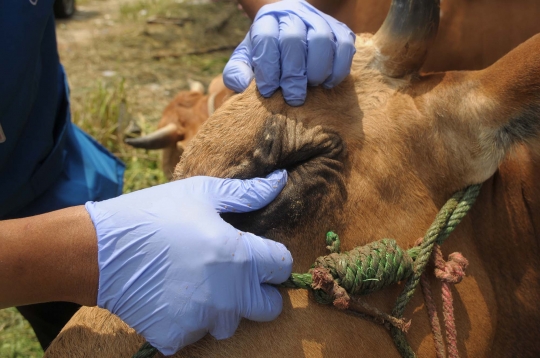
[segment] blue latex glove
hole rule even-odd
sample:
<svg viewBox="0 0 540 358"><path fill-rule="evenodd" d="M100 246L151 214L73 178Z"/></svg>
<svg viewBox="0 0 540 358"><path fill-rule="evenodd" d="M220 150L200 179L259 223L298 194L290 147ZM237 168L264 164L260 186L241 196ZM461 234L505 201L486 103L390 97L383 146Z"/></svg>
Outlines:
<svg viewBox="0 0 540 358"><path fill-rule="evenodd" d="M98 239L99 282L98 305L116 314L164 354L171 355L181 348L200 339L208 332L218 339L228 338L234 333L242 317L257 321L268 321L276 318L282 310L282 299L279 290L265 283L281 283L287 279L292 270L292 256L282 244L237 230L222 219L219 214L225 212L244 212L258 209L270 203L284 187L287 177L286 170L274 172L264 179L241 180L195 177L149 188L101 202L89 202L85 205L95 226Z"/></svg>
<svg viewBox="0 0 540 358"><path fill-rule="evenodd" d="M223 76L225 85L236 92L243 92L254 77L258 88L263 97L269 97L280 87L287 103L292 106L300 106L306 101L307 85L316 86L321 84L326 88L331 88L337 85L349 74L355 49L355 35L346 25L321 12L306 2L289 0L266 5L259 10L248 34L232 55L224 70Z"/></svg>

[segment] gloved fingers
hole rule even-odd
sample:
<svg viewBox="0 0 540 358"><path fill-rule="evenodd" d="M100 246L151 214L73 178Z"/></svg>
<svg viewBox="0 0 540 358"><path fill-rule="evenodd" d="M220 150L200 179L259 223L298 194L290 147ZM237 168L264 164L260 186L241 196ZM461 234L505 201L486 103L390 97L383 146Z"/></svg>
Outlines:
<svg viewBox="0 0 540 358"><path fill-rule="evenodd" d="M301 106L305 101L307 90L307 80L306 71L307 45L306 38L307 28L303 21L296 15L290 13L286 13L280 17L279 26L279 44L281 52L281 72L280 85L285 101L292 106Z"/></svg>
<svg viewBox="0 0 540 358"><path fill-rule="evenodd" d="M163 331L151 337L143 335L147 341L149 343L158 350L165 356L171 356L181 349L188 345L196 342L204 337L207 333L207 329L200 329L188 332L178 329L178 325L163 327ZM178 332L183 332L178 338Z"/></svg>
<svg viewBox="0 0 540 358"><path fill-rule="evenodd" d="M307 44L308 48L307 59L307 74L308 84L311 86L317 86L324 82L332 73L334 60L334 56L336 49L336 44L334 40L334 35L328 23L321 16L317 16L310 19L309 27L307 33Z"/></svg>
<svg viewBox="0 0 540 358"><path fill-rule="evenodd" d="M240 300L243 301L243 306L240 311L240 316L236 312L226 311L218 311L211 327L210 326L209 332L213 337L219 340L229 338L232 336L238 327L241 317L255 321L262 322L270 321L276 319L282 311L282 297L277 288L264 284L257 287L255 291L251 291L249 297L244 297Z"/></svg>
<svg viewBox="0 0 540 358"><path fill-rule="evenodd" d="M336 41L336 47L332 72L331 76L322 84L326 88L332 88L339 84L350 72L351 67L354 54L356 53L355 42L356 36L347 26L339 22L333 29Z"/></svg>
<svg viewBox="0 0 540 358"><path fill-rule="evenodd" d="M223 72L223 80L226 87L238 93L243 92L249 85L255 76L252 69L251 62L252 51L250 33L248 33L240 45L236 48L227 64L226 65Z"/></svg>
<svg viewBox="0 0 540 358"><path fill-rule="evenodd" d="M236 312L222 311L217 312L217 316L214 320L212 327L209 328L209 333L215 338L219 340L224 339L230 338L234 333L238 327L240 322L241 318Z"/></svg>
<svg viewBox="0 0 540 358"><path fill-rule="evenodd" d="M245 233L241 236L246 242L249 248L249 252L251 256L252 265L256 270L257 278L252 277L252 284L264 283L279 284L287 280L291 274L292 270L293 259L291 254L287 248L281 243L258 236L251 233ZM256 280L258 277L258 283Z"/></svg>
<svg viewBox="0 0 540 358"><path fill-rule="evenodd" d="M251 36L252 54L252 61L254 69L256 83L259 91L264 97L269 97L279 88L280 72L280 52L278 40L279 36L279 30L278 21L272 15L265 15L256 20L252 26L250 32Z"/></svg>
<svg viewBox="0 0 540 358"><path fill-rule="evenodd" d="M254 293L251 302L249 302L250 306L248 312L243 312L243 317L250 320L261 322L267 322L276 319L282 311L282 297L278 289L268 284L261 284L257 293Z"/></svg>
<svg viewBox="0 0 540 358"><path fill-rule="evenodd" d="M212 184L213 188L209 189L214 204L214 208L221 212L246 212L260 209L267 205L274 200L284 187L287 180L287 170L276 170L268 175L266 178L257 178L244 180L238 179L218 179L218 184Z"/></svg>

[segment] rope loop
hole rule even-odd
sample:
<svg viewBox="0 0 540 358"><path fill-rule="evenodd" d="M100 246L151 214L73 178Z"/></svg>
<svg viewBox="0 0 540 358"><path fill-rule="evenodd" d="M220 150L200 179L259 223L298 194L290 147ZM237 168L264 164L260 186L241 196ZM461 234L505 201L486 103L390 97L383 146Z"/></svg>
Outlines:
<svg viewBox="0 0 540 358"><path fill-rule="evenodd" d="M435 257L435 276L443 282L456 284L462 281L462 280L465 275L465 270L468 265L468 261L461 253L457 252L452 253L448 257L448 261L444 261L440 252L440 249L437 245L438 251Z"/></svg>
<svg viewBox="0 0 540 358"><path fill-rule="evenodd" d="M132 357L133 358L151 358L155 356L156 353L157 355L158 350L149 343L145 342L140 348Z"/></svg>

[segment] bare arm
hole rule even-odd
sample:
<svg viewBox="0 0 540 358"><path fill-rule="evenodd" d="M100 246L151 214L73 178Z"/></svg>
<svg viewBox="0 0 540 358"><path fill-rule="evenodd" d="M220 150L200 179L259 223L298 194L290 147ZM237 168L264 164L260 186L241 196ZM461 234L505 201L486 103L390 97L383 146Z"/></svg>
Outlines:
<svg viewBox="0 0 540 358"><path fill-rule="evenodd" d="M356 4L356 0L308 0L308 2L319 10L329 15L337 18L336 15L346 6L352 3Z"/></svg>
<svg viewBox="0 0 540 358"><path fill-rule="evenodd" d="M67 301L91 306L96 305L98 284L97 241L95 230L89 215L82 205L37 216L0 222L0 308L50 301Z"/></svg>
<svg viewBox="0 0 540 358"><path fill-rule="evenodd" d="M331 16L336 17L338 20L343 21L337 14L341 15L342 10L346 7L354 6L355 0L312 0L307 1L320 10ZM238 0L238 1L251 19L253 20L256 14L261 7L267 4L276 2L281 0Z"/></svg>
<svg viewBox="0 0 540 358"><path fill-rule="evenodd" d="M253 20L256 14L261 7L267 4L274 3L279 1L281 0L238 0L238 1L242 6L244 10L251 19Z"/></svg>

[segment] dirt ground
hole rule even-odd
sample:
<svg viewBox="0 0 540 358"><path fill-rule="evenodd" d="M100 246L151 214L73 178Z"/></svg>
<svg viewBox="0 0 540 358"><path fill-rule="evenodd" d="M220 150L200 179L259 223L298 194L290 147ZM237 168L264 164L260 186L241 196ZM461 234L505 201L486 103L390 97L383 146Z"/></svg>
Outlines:
<svg viewBox="0 0 540 358"><path fill-rule="evenodd" d="M58 49L70 81L75 111L78 102L97 80L108 81L124 77L132 115L146 115L150 120L154 120L177 91L188 88L187 78L199 80L206 85L217 74L221 72L232 51L244 37L249 26L249 20L238 8L235 1L139 0L84 0L79 2L75 16L71 19L57 22ZM203 52L199 55L189 55L195 52Z"/></svg>
<svg viewBox="0 0 540 358"><path fill-rule="evenodd" d="M244 37L249 27L250 21L238 7L234 0L77 0L77 12L70 20L57 20L57 37L60 56L67 73L71 89L71 101L73 121L94 137L126 163L124 191L128 192L166 181L159 167L159 152L135 149L123 144L123 132L129 122L134 121L142 128L143 133L154 130L164 108L179 90L188 89L188 79L200 80L206 86L213 77L221 72L234 48ZM41 357L43 353L29 325L14 308L0 310L0 358Z"/></svg>
<svg viewBox="0 0 540 358"><path fill-rule="evenodd" d="M111 82L121 78L125 79L126 94L131 114L140 121L141 117L155 123L164 107L177 91L188 88L187 78L199 80L207 85L213 76L221 72L234 47L244 38L249 26L249 20L238 8L235 1L173 0L79 0L76 15L71 19L57 22L58 48L71 85L74 111L79 109L81 99L95 86L96 81ZM201 55L189 55L200 51Z"/></svg>
<svg viewBox="0 0 540 358"><path fill-rule="evenodd" d="M77 14L71 19L57 22L58 49L69 79L71 91L73 121L99 141L127 164L124 191L128 192L164 182L166 178L159 167L159 153L150 151L135 150L123 144L123 132L130 122L134 121L141 127L144 134L154 130L164 108L179 90L188 89L188 79L198 80L207 86L213 77L221 72L234 48L242 41L250 25L250 21L234 0L79 0Z"/></svg>

